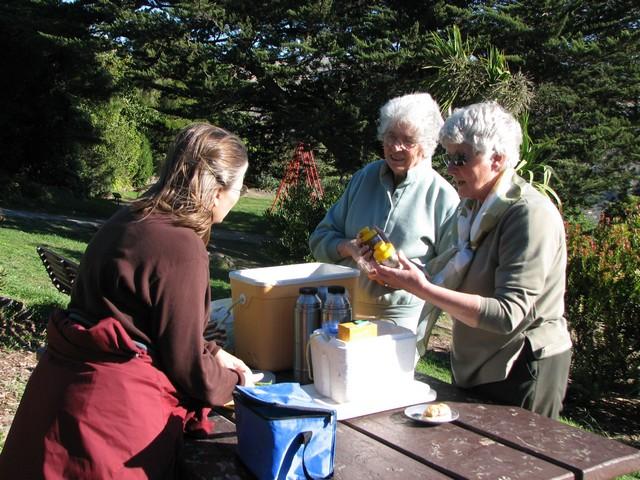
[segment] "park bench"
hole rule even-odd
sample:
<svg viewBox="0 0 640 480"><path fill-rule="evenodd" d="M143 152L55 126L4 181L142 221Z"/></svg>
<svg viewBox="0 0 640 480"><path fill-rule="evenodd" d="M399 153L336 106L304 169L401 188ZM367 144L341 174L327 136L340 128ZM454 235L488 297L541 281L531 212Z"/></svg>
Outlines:
<svg viewBox="0 0 640 480"><path fill-rule="evenodd" d="M70 295L79 267L77 263L63 256L44 246L40 245L36 247L38 254L54 286L61 292L65 294Z"/></svg>

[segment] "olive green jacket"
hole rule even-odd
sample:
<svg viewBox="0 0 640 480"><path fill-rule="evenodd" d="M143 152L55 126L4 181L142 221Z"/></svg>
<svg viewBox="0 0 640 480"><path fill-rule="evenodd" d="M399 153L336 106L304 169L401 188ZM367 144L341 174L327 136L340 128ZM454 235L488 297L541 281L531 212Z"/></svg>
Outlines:
<svg viewBox="0 0 640 480"><path fill-rule="evenodd" d="M549 357L570 349L571 341L564 316L564 299L566 276L566 247L564 225L560 214L551 201L524 181L522 197L505 212L497 225L481 242L462 282L457 290L482 296L479 328L472 328L454 319L451 363L456 384L465 387L504 380L524 345L525 339L529 341L536 358Z"/></svg>

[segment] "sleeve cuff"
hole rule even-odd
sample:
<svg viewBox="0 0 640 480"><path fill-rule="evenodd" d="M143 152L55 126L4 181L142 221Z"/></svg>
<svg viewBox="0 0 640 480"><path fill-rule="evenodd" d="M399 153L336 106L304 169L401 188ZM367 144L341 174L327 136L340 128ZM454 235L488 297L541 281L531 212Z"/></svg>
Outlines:
<svg viewBox="0 0 640 480"><path fill-rule="evenodd" d="M333 254L334 258L331 260L335 262L340 260L343 258L338 251L338 245L345 239L336 239L331 242L330 251L334 253Z"/></svg>
<svg viewBox="0 0 640 480"><path fill-rule="evenodd" d="M214 357L217 353L221 348L222 347L216 343L218 342L212 341L206 341L205 344L205 349L209 351Z"/></svg>

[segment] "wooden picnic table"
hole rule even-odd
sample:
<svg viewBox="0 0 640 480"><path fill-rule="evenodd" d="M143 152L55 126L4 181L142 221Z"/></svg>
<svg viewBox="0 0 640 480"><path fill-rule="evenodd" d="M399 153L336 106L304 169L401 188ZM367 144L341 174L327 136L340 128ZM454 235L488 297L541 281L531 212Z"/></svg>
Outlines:
<svg viewBox="0 0 640 480"><path fill-rule="evenodd" d="M611 439L575 428L519 408L486 403L467 396L462 390L433 378L417 375L418 379L426 382L437 391L439 401L445 401L460 412L459 418L453 422L434 425L417 423L404 416L402 408L340 421L337 428L335 466L335 479L486 479L606 479L640 470L640 450ZM188 440L185 446L185 455L189 478L196 480L227 479L253 479L253 475L244 467L235 453L237 439L232 411L220 409L213 417L217 431L208 439Z"/></svg>

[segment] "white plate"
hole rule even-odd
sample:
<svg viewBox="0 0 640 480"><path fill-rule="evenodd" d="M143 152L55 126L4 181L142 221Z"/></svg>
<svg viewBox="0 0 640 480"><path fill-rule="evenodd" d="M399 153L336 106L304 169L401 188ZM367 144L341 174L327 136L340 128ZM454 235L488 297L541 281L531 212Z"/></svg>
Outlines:
<svg viewBox="0 0 640 480"><path fill-rule="evenodd" d="M415 405L405 408L404 413L407 417L415 421L423 423L434 424L445 423L453 421L459 418L459 412L452 408L450 416L434 417L422 417L422 414L428 405L429 404L424 403L424 404Z"/></svg>

